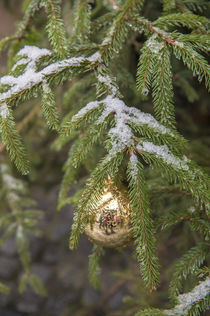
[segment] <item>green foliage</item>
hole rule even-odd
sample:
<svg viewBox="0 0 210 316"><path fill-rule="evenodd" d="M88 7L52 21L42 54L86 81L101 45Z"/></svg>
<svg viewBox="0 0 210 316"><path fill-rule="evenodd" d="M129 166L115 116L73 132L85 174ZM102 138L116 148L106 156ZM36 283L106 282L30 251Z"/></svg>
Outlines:
<svg viewBox="0 0 210 316"><path fill-rule="evenodd" d="M150 308L138 311L136 315L177 315L180 309L183 315L199 315L201 311L206 309L209 303L206 290L209 286L207 278L196 285L191 292L177 296L184 286L186 280L193 276L197 276L207 258L207 241L209 237L208 209L209 205L208 179L206 173L201 170L193 160L193 156L185 139L176 129L176 117L182 118L182 111L178 105L178 89L192 102L196 101L199 95L190 71L208 90L210 84L209 67L206 56L209 50L208 18L201 15L209 5L204 1L186 0L182 1L168 0L151 2L138 0L91 2L84 0L70 1L73 8L71 21L64 22L62 15L62 4L66 1L54 0L33 0L28 2L23 19L14 35L0 41L0 52L10 46L9 64L13 65L8 76L3 76L0 81L0 132L2 160L0 164L1 169L0 210L1 245L11 236L15 236L19 255L25 271L19 285L19 291L23 292L29 284L37 294L45 296L46 291L41 281L31 272L31 260L27 235L29 231L38 234L37 223L40 213L36 210L23 181L13 176L3 152L5 145L11 159L22 174L29 173L29 164L26 151L19 134L26 121L21 111L20 103L41 94L43 114L48 126L59 134L52 147L59 151L71 141L70 149L63 168L64 174L59 194L58 209L76 200L77 207L75 211L69 245L71 250L78 246L80 236L97 211L97 204L105 189L106 182L111 180L118 183L123 181L129 191L131 222L136 256L140 266L140 272L146 286L153 292L160 281L158 259L156 253L156 238L160 233L156 228L161 225L163 231L167 229L173 233L173 225L186 225L195 239L174 267L170 288L171 297L176 297L175 306L169 310ZM95 245L90 256L89 275L91 283L94 287L98 287L99 262L103 252L102 248ZM53 51L37 48L47 46L46 42L38 40L37 34L40 30L40 26L37 22L37 11L42 15L41 28L46 27L48 40L52 47ZM72 184L80 178L78 191L74 197L68 197ZM58 112L54 90L58 85L61 96ZM144 113L135 104L139 104L155 115ZM27 117L27 121L34 117L32 108ZM134 86L134 78L137 73L137 90ZM4 285L0 283L0 290L8 291ZM19 105L14 115L12 107ZM187 151L192 159L188 159L185 155ZM174 204L173 209L168 211L169 205ZM188 203L194 211L189 213ZM153 190L156 184L159 195ZM20 121L16 128L15 118ZM155 202L164 207L157 208ZM21 49L14 58L17 48ZM181 198L175 198L176 194L180 194ZM203 288L203 296L198 293ZM79 187L85 183L85 189ZM204 276L208 275L204 268Z"/></svg>
<svg viewBox="0 0 210 316"><path fill-rule="evenodd" d="M143 167L139 162L136 166L137 170L133 170L133 165L132 163L133 159L137 160L136 156L132 157L131 155L132 159L128 168L129 190L130 197L132 217L133 232L134 236L137 258L140 264L141 272L143 278L145 282L151 289L155 289L156 285L159 280L158 265L158 261L154 251L155 251L155 243L154 230L152 221L150 213L151 213L146 188L145 180L143 176Z"/></svg>
<svg viewBox="0 0 210 316"><path fill-rule="evenodd" d="M182 279L186 279L190 274L195 274L195 271L201 266L205 259L208 253L208 249L210 245L201 243L201 244L196 246L196 247L191 248L177 263L175 267L175 269L170 285L170 292L171 296L177 295L180 293L182 286Z"/></svg>
<svg viewBox="0 0 210 316"><path fill-rule="evenodd" d="M4 284L0 282L0 293L7 294L9 294L10 290L10 288L5 285Z"/></svg>
<svg viewBox="0 0 210 316"><path fill-rule="evenodd" d="M25 148L17 131L15 125L14 119L6 104L7 103L5 103L1 105L1 110L4 106L4 110L5 114L6 115L0 116L1 141L6 144L6 148L9 154L11 159L15 164L19 171L23 173L23 174L27 174L29 171L29 163Z"/></svg>
<svg viewBox="0 0 210 316"><path fill-rule="evenodd" d="M72 42L80 44L84 44L89 42L90 28L90 15L91 13L90 6L86 0L77 0L75 4L75 11L74 15L75 17L73 33L71 39Z"/></svg>
<svg viewBox="0 0 210 316"><path fill-rule="evenodd" d="M99 261L100 261L102 255L104 255L104 251L102 247L95 245L94 245L91 256L90 254L89 257L89 277L91 285L96 289L98 289L100 285L100 281L99 277L101 272L99 265Z"/></svg>
<svg viewBox="0 0 210 316"><path fill-rule="evenodd" d="M153 70L154 74L152 83L153 89L153 100L155 113L157 118L163 125L173 128L175 124L173 99L172 80L172 76L170 60L170 53L167 47L164 47L161 51L159 56L155 55L153 59L154 66Z"/></svg>
<svg viewBox="0 0 210 316"><path fill-rule="evenodd" d="M59 0L42 0L42 4L45 8L48 16L48 23L46 27L48 33L48 37L55 52L58 56L58 57L63 58L67 56L68 55L67 42L65 34L64 26L63 25L63 21L61 17L61 1Z"/></svg>
<svg viewBox="0 0 210 316"><path fill-rule="evenodd" d="M56 107L55 98L53 93L51 89L47 83L43 83L43 87L42 102L43 113L48 125L53 129L59 130L59 116Z"/></svg>
<svg viewBox="0 0 210 316"><path fill-rule="evenodd" d="M20 292L24 291L27 282L31 283L30 282L31 272L31 258L30 254L28 237L27 236L28 232L36 234L40 234L37 224L39 218L42 214L42 212L34 208L35 203L32 199L28 198L28 190L26 184L21 180L14 177L11 173L11 169L6 163L1 160L0 163L0 180L1 188L3 188L4 196L1 200L0 211L1 209L1 217L0 226L2 230L1 234L0 243L1 246L7 239L13 235L15 235L17 246L19 256L24 269L26 271L22 278L20 282L19 288ZM8 207L10 212L5 211ZM37 282L41 283L41 279ZM2 292L4 288L2 284ZM8 287L5 287L6 292Z"/></svg>
<svg viewBox="0 0 210 316"><path fill-rule="evenodd" d="M162 316L166 315L165 313L158 309L157 309L151 308L153 309L146 309L142 311L137 312L135 315L136 316L154 316L152 315L157 316Z"/></svg>

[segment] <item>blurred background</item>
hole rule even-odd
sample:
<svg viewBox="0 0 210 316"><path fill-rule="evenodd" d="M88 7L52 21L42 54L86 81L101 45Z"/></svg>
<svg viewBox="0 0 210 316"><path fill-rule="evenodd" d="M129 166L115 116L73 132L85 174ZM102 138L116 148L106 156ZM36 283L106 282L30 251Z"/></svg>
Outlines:
<svg viewBox="0 0 210 316"><path fill-rule="evenodd" d="M68 246L69 235L73 214L73 206L66 206L60 212L56 211L59 188L62 178L62 166L67 157L67 147L58 152L52 149L51 145L56 138L55 132L50 132L39 114L21 132L27 146L30 150L33 167L32 173L27 179L31 196L36 200L38 208L44 211L44 217L40 219L39 226L43 233L40 237L29 236L32 259L32 269L43 281L47 288L48 296L43 298L37 295L29 288L21 294L18 293L18 286L23 270L17 252L16 244L13 238L8 239L0 250L0 280L12 288L9 295L0 294L0 316L101 316L105 315L110 316L134 315L137 310L146 306L165 307L169 301L167 295L168 288L174 262L199 239L198 235L192 233L186 223L177 224L172 230L158 233L158 254L161 265L161 283L157 292L149 293L144 287L139 275L139 267L133 255L132 244L125 248L118 250L107 250L101 262L101 288L96 291L90 285L88 279L88 256L91 252L92 245L88 240L86 236L82 236L78 249L74 251L69 251ZM188 156L197 161L207 172L210 167L209 155L210 141L209 137L210 115L208 108L208 95L203 84L199 84L193 79L191 73L187 74L193 89L183 81L181 71L176 71L175 76L176 114L179 130L189 141ZM0 0L0 39L13 34L16 29L17 21L23 16L22 9L23 0ZM153 207L160 213L190 206L189 200L178 196L172 197L154 195L151 201ZM142 38L140 36L131 46L127 56L135 78L135 67ZM34 32L35 44L40 42L43 46L49 46L43 38L42 25L44 17L40 14L31 32ZM13 54L19 48L13 45L12 49L4 51L0 58L1 75L7 73L8 67L7 58L9 54ZM16 116L17 122L25 115L29 106L37 106L40 102L39 98L20 105ZM155 187L160 175L156 171L148 170L147 176L152 191ZM124 92L131 105L141 102L138 96L130 94L126 85ZM66 26L71 15L71 1L65 1L64 15ZM153 10L155 16L161 10L160 1L153 1L153 6L149 5L147 11ZM147 112L152 112L151 100L147 99L142 105L142 109ZM57 88L57 98L58 108L62 103L62 91ZM79 185L75 184L71 186L71 195L77 191ZM193 285L192 280L185 284L185 291ZM88 171L84 169L81 173L81 178L86 178ZM80 101L80 94L72 97L71 103L75 102L74 98ZM175 64L175 70L179 68L179 64Z"/></svg>

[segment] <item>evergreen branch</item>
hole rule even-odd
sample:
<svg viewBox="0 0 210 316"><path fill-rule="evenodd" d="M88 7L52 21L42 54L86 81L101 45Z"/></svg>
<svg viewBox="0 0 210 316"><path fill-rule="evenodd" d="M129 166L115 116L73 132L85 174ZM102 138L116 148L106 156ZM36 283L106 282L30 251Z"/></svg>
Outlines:
<svg viewBox="0 0 210 316"><path fill-rule="evenodd" d="M155 26L151 22L144 18L136 17L131 19L131 21L138 25L139 25L145 29L146 33L153 34L153 37L151 37L150 49L154 52L158 53L162 49L164 44L166 43L173 48L173 52L178 59L182 58L184 64L186 64L189 69L193 71L193 75L198 76L198 80L200 83L204 77L207 89L210 85L210 80L209 67L206 59L192 48L185 40L185 43L181 42L183 36L177 33L168 33ZM197 47L203 49L202 45L197 44ZM157 36L161 42L155 41ZM157 48L155 45L156 42ZM189 41L190 35L188 39Z"/></svg>
<svg viewBox="0 0 210 316"><path fill-rule="evenodd" d="M46 28L48 32L49 39L54 49L56 54L61 58L65 58L68 56L67 41L65 34L65 31L62 18L61 17L61 1L59 0L43 0L44 6L45 6L48 17L48 23L46 27Z"/></svg>
<svg viewBox="0 0 210 316"><path fill-rule="evenodd" d="M121 95L119 91L119 89L115 81L115 78L112 78L107 68L104 67L106 66L102 66L97 68L98 72L97 77L98 82L97 85L97 97L99 98L105 94L106 95L110 95L118 97L121 97Z"/></svg>
<svg viewBox="0 0 210 316"><path fill-rule="evenodd" d="M209 47L210 43L210 39L208 34L203 34L191 33L189 34L179 34L178 37L179 41L184 43L183 44L185 45L185 41L188 45L193 45L193 48L196 50L204 52L209 52L210 48Z"/></svg>
<svg viewBox="0 0 210 316"><path fill-rule="evenodd" d="M179 1L181 0L176 0L178 6L182 5L188 8L193 11L198 12L204 12L204 10L208 10L210 7L210 5L208 1L198 0L200 1L196 0L185 0Z"/></svg>
<svg viewBox="0 0 210 316"><path fill-rule="evenodd" d="M0 283L0 293L7 294L11 293L10 292L10 288L1 282Z"/></svg>
<svg viewBox="0 0 210 316"><path fill-rule="evenodd" d="M138 311L135 315L136 316L166 316L166 314L164 313L165 312L155 308L149 308L147 309Z"/></svg>
<svg viewBox="0 0 210 316"><path fill-rule="evenodd" d="M24 35L30 24L31 19L32 19L35 14L39 9L40 8L40 4L41 0L30 0L30 1L25 11L24 17L23 18L21 22L20 21L17 30L17 31L14 37L18 40L22 39Z"/></svg>
<svg viewBox="0 0 210 316"><path fill-rule="evenodd" d="M40 109L40 105L39 105L35 107L29 112L30 113L26 115L21 122L17 124L17 131L18 133L22 131L24 128L34 117L38 113ZM4 144L0 146L0 153L3 152L6 147L6 144Z"/></svg>
<svg viewBox="0 0 210 316"><path fill-rule="evenodd" d="M67 201L67 197L69 186L75 179L77 173L76 168L78 168L81 163L86 157L94 145L100 138L103 132L107 129L107 125L109 124L109 120L107 120L107 121L99 125L95 124L86 130L86 131L82 139L75 141L71 148L69 152L69 156L64 166L65 173L63 178L61 187L59 195L58 209L60 210L66 203Z"/></svg>
<svg viewBox="0 0 210 316"><path fill-rule="evenodd" d="M136 151L141 154L142 157L146 162L157 165L165 170L165 174L171 181L175 182L179 181L181 188L191 193L196 199L208 204L209 200L209 196L207 188L208 181L206 175L193 163L184 156L180 158L171 153L169 149L166 145L162 146L157 146L150 142L143 142L136 146Z"/></svg>
<svg viewBox="0 0 210 316"><path fill-rule="evenodd" d="M68 108L75 103L72 102L76 102L78 98L82 91L85 94L87 94L87 92L90 87L94 87L95 79L95 75L92 73L90 73L77 81L72 83L68 90L64 93L63 98L63 104L65 108Z"/></svg>
<svg viewBox="0 0 210 316"><path fill-rule="evenodd" d="M72 230L70 238L70 249L74 249L78 244L79 238L84 229L85 224L87 221L87 217L94 213L97 207L97 203L99 200L104 190L105 182L109 177L114 178L117 173L123 158L123 153L116 153L113 155L108 154L97 166L94 170L90 178L87 183L77 210L75 211L74 215L74 219L72 227Z"/></svg>
<svg viewBox="0 0 210 316"><path fill-rule="evenodd" d="M210 278L207 278L207 279L201 282L196 286L194 288L192 291L184 294L179 295L177 299L177 304L173 309L165 310L161 310L153 308L149 308L142 311L137 312L134 316L199 316L201 311L204 311L209 308L210 298L209 294L210 290Z"/></svg>
<svg viewBox="0 0 210 316"><path fill-rule="evenodd" d="M43 82L42 87L43 87L42 102L42 109L43 113L48 125L53 129L58 130L59 128L59 116L56 107L55 98L53 93L50 87L47 82Z"/></svg>
<svg viewBox="0 0 210 316"><path fill-rule="evenodd" d="M152 91L154 107L156 118L164 125L173 129L175 126L175 119L173 99L173 94L172 75L170 57L170 53L167 47L163 47L159 55L155 55L154 62L154 70L153 68L154 73L152 83L153 91Z"/></svg>
<svg viewBox="0 0 210 316"><path fill-rule="evenodd" d="M73 32L71 40L72 43L78 42L79 43L84 44L89 42L90 26L90 11L91 13L90 7L87 0L77 0L75 6L75 10L74 15L75 15Z"/></svg>
<svg viewBox="0 0 210 316"><path fill-rule="evenodd" d="M15 164L18 170L24 174L27 174L29 171L29 162L23 145L19 135L16 130L14 119L11 114L5 102L4 104L0 104L0 119L1 137L2 141L6 144L6 148L9 154L11 159Z"/></svg>
<svg viewBox="0 0 210 316"><path fill-rule="evenodd" d="M100 114L101 110L101 102L95 101L91 102L90 102L82 109L75 115L72 117L70 121L64 122L64 123L61 128L61 134L63 137L67 137L72 134L75 130L79 129L81 125L84 121L89 122L93 120L93 119L97 119Z"/></svg>
<svg viewBox="0 0 210 316"><path fill-rule="evenodd" d="M37 232L36 226L37 222L36 218L43 214L39 211L36 211L32 209L28 210L26 208L34 205L34 201L30 199L26 196L27 192L25 183L22 181L13 177L10 170L9 166L4 163L0 163L0 173L2 182L4 189L4 196L3 201L5 200L7 203L7 208L9 207L10 211L9 218L7 213L6 216L6 220L3 224L3 226L6 230L1 238L0 242L1 246L11 235L15 234L19 257L23 266L26 271L21 281L19 288L22 292L25 289L27 282L30 283L30 278L32 277L37 279L43 290L44 286L39 278L31 273L31 257L29 249L29 244L27 236L27 231L33 232ZM43 291L34 288L32 284L30 284L37 294L44 295Z"/></svg>
<svg viewBox="0 0 210 316"><path fill-rule="evenodd" d="M191 70L192 70L194 75L198 76L198 80L200 83L204 77L205 79L205 84L208 89L210 85L210 80L209 67L207 62L205 58L193 49L189 44L181 42L182 36L178 33L172 34L164 31L159 28L153 26L153 24L145 18L136 17L130 20L139 25L145 29L149 34L153 34L154 37L159 37L159 39L163 41L161 44L159 42L159 51L160 49L160 45L166 43L173 48L173 52L178 59L182 58L184 63ZM153 50L156 51L158 50L152 45L151 45Z"/></svg>
<svg viewBox="0 0 210 316"><path fill-rule="evenodd" d="M124 42L128 33L129 28L129 24L126 21L130 18L137 12L141 9L144 3L144 0L126 0L120 10L118 10L118 14L114 20L114 21L109 31L108 36L104 39L102 43L102 47L101 51L102 59L105 60L109 57L115 52L119 51L123 42Z"/></svg>
<svg viewBox="0 0 210 316"><path fill-rule="evenodd" d="M140 141L140 137L143 137L159 145L167 145L169 149L174 151L175 153L180 154L182 153L187 144L186 140L178 134L174 133L162 133L158 130L157 129L152 127L145 124L139 125L133 122L129 122L129 125L135 134L135 141L138 142Z"/></svg>
<svg viewBox="0 0 210 316"><path fill-rule="evenodd" d="M154 56L151 51L147 44L148 44L148 40L143 47L141 51L142 52L139 59L137 74L137 86L138 90L142 93L142 95L146 96L148 95L151 84L152 77L154 65Z"/></svg>
<svg viewBox="0 0 210 316"><path fill-rule="evenodd" d="M201 219L196 217L193 217L189 218L189 221L191 226L193 230L201 232L204 236L206 240L209 240L210 236L210 224L208 220Z"/></svg>
<svg viewBox="0 0 210 316"><path fill-rule="evenodd" d="M188 276L189 275L195 273L195 270L199 268L201 266L205 259L208 252L208 246L203 243L202 243L192 248L177 262L170 285L170 292L171 296L173 296L178 295L181 290L182 286L182 280L187 278Z"/></svg>
<svg viewBox="0 0 210 316"><path fill-rule="evenodd" d="M92 286L96 289L98 289L100 285L100 279L99 279L101 270L100 272L99 262L101 258L104 254L104 252L103 248L97 245L94 245L92 250L92 254L90 255L89 256L89 279Z"/></svg>
<svg viewBox="0 0 210 316"><path fill-rule="evenodd" d="M163 3L163 13L167 15L168 17L169 13L171 13L176 7L176 0L164 0L162 1Z"/></svg>
<svg viewBox="0 0 210 316"><path fill-rule="evenodd" d="M197 301L194 302L191 307L189 312L187 313L191 316L200 316L202 311L203 312L204 312L209 310L210 302L210 295L207 295L206 297L201 300Z"/></svg>
<svg viewBox="0 0 210 316"><path fill-rule="evenodd" d="M89 127L85 132L84 136L80 139L80 141L78 145L72 154L71 159L73 168L78 168L81 162L85 159L87 155L91 150L94 145L95 144L101 139L103 132L107 129L110 120L108 120L100 124L94 124Z"/></svg>
<svg viewBox="0 0 210 316"><path fill-rule="evenodd" d="M47 81L70 69L79 69L88 65L92 65L98 62L100 55L96 53L87 58L83 57L75 57L52 63L41 70L36 72L36 65L39 60L44 56L50 56L51 52L46 49L39 49L38 47L30 46L26 46L19 51L18 55L24 57L12 68L15 68L19 65L23 64L27 64L24 73L17 77L11 76L5 76L0 79L0 84L9 86L10 88L5 92L0 93L0 103L5 101L10 102L27 93L33 88L38 86L42 83Z"/></svg>
<svg viewBox="0 0 210 316"><path fill-rule="evenodd" d="M205 237L206 241L207 240L209 239L210 225L207 220L201 219L198 215L194 207L192 207L186 213L186 210L181 212L171 212L165 216L161 217L159 221L159 223L161 227L161 229L169 228L171 226L183 221L187 221L190 225L193 230L201 232Z"/></svg>
<svg viewBox="0 0 210 316"><path fill-rule="evenodd" d="M113 19L116 17L117 13L117 11L115 10L111 12L109 12L99 17L93 21L92 20L91 27L91 33L99 31L102 28L104 28L112 23Z"/></svg>
<svg viewBox="0 0 210 316"><path fill-rule="evenodd" d="M28 272L30 271L31 262L31 258L29 250L29 243L27 238L26 235L24 227L20 224L17 227L16 235L16 239L18 250L18 252L25 270Z"/></svg>
<svg viewBox="0 0 210 316"><path fill-rule="evenodd" d="M163 29L166 29L171 26L183 26L187 27L191 29L199 29L199 30L203 29L204 32L207 27L208 27L209 21L206 17L197 15L190 13L176 13L172 14L169 14L158 18L154 23L154 25Z"/></svg>
<svg viewBox="0 0 210 316"><path fill-rule="evenodd" d="M17 40L19 41L24 37L25 33L29 27L31 20L34 15L39 9L39 5L41 0L30 0L29 4L26 10L23 18L21 22L19 22L16 33L12 36L7 37L0 41L0 52L2 52L4 48L5 49L7 44L11 41Z"/></svg>
<svg viewBox="0 0 210 316"><path fill-rule="evenodd" d="M207 89L210 89L210 71L208 63L206 59L201 55L194 50L191 46L186 43L184 44L180 42L180 44L177 40L174 45L172 45L175 56L179 59L182 58L184 64L191 70L192 70L194 76L198 76L198 80L200 83L204 77L205 81L205 82Z"/></svg>
<svg viewBox="0 0 210 316"><path fill-rule="evenodd" d="M59 210L65 205L67 201L68 192L71 182L72 184L74 180L75 181L77 173L77 169L73 166L71 156L72 158L72 154L79 143L79 140L78 140L74 142L70 149L68 154L68 158L65 163L63 168L64 170L64 174L61 185L59 193L58 204L58 210Z"/></svg>
<svg viewBox="0 0 210 316"><path fill-rule="evenodd" d="M143 167L138 160L135 154L131 154L130 160L127 171L129 183L129 191L131 207L132 223L136 249L137 257L140 264L142 277L146 284L151 290L155 289L159 279L159 269L158 260L155 254L155 245L154 230L150 212L149 204L149 200L147 195L145 186L146 186L144 177L143 176Z"/></svg>
<svg viewBox="0 0 210 316"><path fill-rule="evenodd" d="M210 278L205 279L207 280L201 281L197 286L196 285L192 291L184 294L179 295L177 298L178 303L174 308L169 310L165 310L166 315L171 316L179 315L182 316L187 315L191 315L195 316L200 314L199 311L199 303L203 303L204 307L204 308L208 306L209 301L210 285ZM196 308L197 312L195 310Z"/></svg>

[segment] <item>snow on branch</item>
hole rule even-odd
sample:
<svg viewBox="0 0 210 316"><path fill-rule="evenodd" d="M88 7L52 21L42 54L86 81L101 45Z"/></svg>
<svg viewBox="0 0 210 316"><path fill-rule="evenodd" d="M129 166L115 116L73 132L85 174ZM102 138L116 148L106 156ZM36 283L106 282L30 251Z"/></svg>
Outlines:
<svg viewBox="0 0 210 316"><path fill-rule="evenodd" d="M178 303L173 309L169 310L165 310L166 315L170 316L181 315L187 315L192 306L200 301L206 297L210 292L210 278L207 278L207 279L203 281L192 290L191 292L179 295L177 299L178 299Z"/></svg>
<svg viewBox="0 0 210 316"><path fill-rule="evenodd" d="M4 121L6 119L9 114L9 110L6 103L5 102L1 104L0 105L0 116Z"/></svg>
<svg viewBox="0 0 210 316"><path fill-rule="evenodd" d="M33 46L26 46L19 51L18 55L23 57L15 64L12 70L15 70L17 66L22 65L26 65L26 67L23 74L22 74L17 77L11 75L7 75L1 78L0 79L0 84L4 85L8 85L10 88L5 92L0 93L0 103L10 98L43 82L48 77L52 75L58 74L65 70L72 68L81 66L84 62L95 63L100 60L100 55L98 52L93 54L89 57L75 57L67 59L62 60L51 64L39 71L37 71L37 63L42 57L51 55L51 52L47 49L41 49L37 47Z"/></svg>
<svg viewBox="0 0 210 316"><path fill-rule="evenodd" d="M115 154L122 151L127 147L134 145L134 141L135 137L130 126L129 125L133 123L140 126L147 127L152 129L156 132L162 134L167 134L173 137L175 137L172 131L159 123L154 118L151 114L144 113L137 109L133 107L128 107L123 101L118 98L114 97L113 95L109 95L104 99L100 101L95 101L89 103L75 115L74 115L71 122L74 122L86 115L89 112L97 108L102 105L104 106L103 111L97 121L98 125L99 124L103 123L106 118L111 114L114 114L115 122L115 126L109 130L108 134L111 141L112 147L109 153L110 155Z"/></svg>
<svg viewBox="0 0 210 316"><path fill-rule="evenodd" d="M137 177L138 171L138 162L139 162L137 157L133 152L130 157L129 166L130 166L130 170L131 174L134 179Z"/></svg>
<svg viewBox="0 0 210 316"><path fill-rule="evenodd" d="M136 149L139 151L144 151L148 153L155 154L156 157L161 159L166 163L176 168L185 170L189 170L189 167L187 163L189 161L188 160L184 155L184 159L181 159L173 155L170 151L167 145L161 145L163 146L156 145L151 142L145 141L144 141L137 145Z"/></svg>

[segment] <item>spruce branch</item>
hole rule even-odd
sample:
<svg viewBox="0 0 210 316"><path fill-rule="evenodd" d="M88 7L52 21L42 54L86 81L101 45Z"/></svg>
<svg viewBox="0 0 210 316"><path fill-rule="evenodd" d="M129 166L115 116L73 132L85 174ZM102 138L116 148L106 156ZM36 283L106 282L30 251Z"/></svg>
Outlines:
<svg viewBox="0 0 210 316"><path fill-rule="evenodd" d="M0 84L8 86L7 91L0 93L0 103L5 101L9 102L13 101L26 94L32 91L35 87L39 87L43 82L48 82L53 78L57 77L66 71L68 71L71 69L80 69L80 71L82 66L84 72L84 68L89 65L92 66L97 63L100 59L100 55L96 53L87 58L83 57L75 57L52 63L47 66L41 70L37 72L37 63L44 57L51 56L51 52L46 49L41 49L37 47L33 46L26 46L19 51L18 55L22 57L14 66L14 70L18 65L26 65L24 72L17 77L11 75L5 76L0 79Z"/></svg>
<svg viewBox="0 0 210 316"><path fill-rule="evenodd" d="M154 23L154 25L162 29L168 30L167 29L171 26L183 26L187 27L191 29L199 29L199 30L204 32L206 31L208 27L209 21L206 17L202 16L199 16L195 14L189 13L172 13L174 14L169 14L158 18Z"/></svg>
<svg viewBox="0 0 210 316"><path fill-rule="evenodd" d="M148 163L150 163L160 167L165 170L165 174L169 179L171 181L176 183L178 181L181 188L191 193L196 200L208 204L209 200L208 187L208 183L207 176L191 161L185 156L179 158L171 152L166 145L162 146L154 145L153 143L141 141L139 145L136 146L136 151L141 154L142 158Z"/></svg>
<svg viewBox="0 0 210 316"><path fill-rule="evenodd" d="M7 37L0 41L0 53L6 48L8 43L12 41L18 40L19 42L23 37L24 39L25 34L29 27L32 19L35 14L40 8L40 4L41 0L30 0L30 1L27 7L23 18L21 22L20 21L16 32L14 35Z"/></svg>
<svg viewBox="0 0 210 316"><path fill-rule="evenodd" d="M14 119L6 103L2 103L4 104L0 104L0 123L1 133L0 135L2 142L6 144L6 148L9 154L11 159L15 164L17 168L22 174L26 175L29 171L29 163L27 155L23 144L22 143L21 139L16 129Z"/></svg>
<svg viewBox="0 0 210 316"><path fill-rule="evenodd" d="M11 293L10 292L10 288L1 282L0 283L0 293L7 294Z"/></svg>
<svg viewBox="0 0 210 316"><path fill-rule="evenodd" d="M17 123L17 131L18 133L22 131L25 127L37 114L40 110L40 105L38 105L34 107L21 121L22 122ZM6 144L4 144L0 146L0 153L4 151L6 147Z"/></svg>
<svg viewBox="0 0 210 316"><path fill-rule="evenodd" d="M171 226L183 221L188 222L193 231L199 231L205 238L207 240L209 239L210 227L208 220L201 218L198 212L195 208L196 207L192 207L187 210L188 211L185 210L181 212L177 212L173 211L159 219L159 223L162 229L165 229L171 227Z"/></svg>
<svg viewBox="0 0 210 316"><path fill-rule="evenodd" d="M129 184L129 193L130 197L131 209L133 232L135 243L137 258L140 264L141 273L144 280L146 284L151 290L155 289L159 280L159 269L158 260L155 254L155 243L154 230L152 221L150 213L151 213L149 205L149 199L146 192L146 185L145 180L143 174L143 167L138 160L136 155L132 152L130 159L127 172L128 176Z"/></svg>
<svg viewBox="0 0 210 316"><path fill-rule="evenodd" d="M43 114L47 122L48 126L49 126L53 129L58 130L59 128L59 115L56 108L55 98L51 88L50 87L47 82L43 81L42 88L43 86L42 101L42 108Z"/></svg>
<svg viewBox="0 0 210 316"><path fill-rule="evenodd" d="M139 311L134 315L137 316L166 316L166 314L164 313L165 312L158 309L154 308L150 308L143 310Z"/></svg>
<svg viewBox="0 0 210 316"><path fill-rule="evenodd" d="M64 166L64 171L65 171L60 190L59 196L58 209L60 210L65 204L68 201L67 198L68 191L71 184L75 179L77 174L77 169L84 160L93 147L98 141L103 133L107 128L109 121L107 121L99 125L95 124L87 129L85 133L82 138L74 142L74 143L71 147L69 152L69 156Z"/></svg>
<svg viewBox="0 0 210 316"><path fill-rule="evenodd" d="M210 278L206 278L206 280L202 281L196 286L194 288L192 291L184 294L179 295L177 299L177 303L174 308L165 310L161 310L153 308L149 308L142 311L136 312L135 316L170 316L199 316L201 311L203 311L207 309L209 305L210 299L209 295L210 289Z"/></svg>
<svg viewBox="0 0 210 316"><path fill-rule="evenodd" d="M82 44L86 44L89 42L90 28L91 24L90 17L91 12L90 7L87 0L77 0L75 4L74 17L75 15L73 33L71 38L71 42L75 44L75 43Z"/></svg>
<svg viewBox="0 0 210 316"><path fill-rule="evenodd" d="M10 213L1 216L4 220L1 225L4 230L5 231L1 237L0 242L1 246L10 236L15 235L16 242L19 256L22 264L25 271L24 277L21 281L19 287L20 291L24 291L28 282L38 295L46 295L46 291L43 284L41 280L31 272L31 257L29 247L29 242L27 236L28 231L38 235L39 231L36 226L37 226L38 218L43 215L41 211L35 210L31 208L34 207L35 203L32 199L28 198L28 191L25 183L21 180L14 177L11 173L10 167L0 160L0 181L3 186L4 190L4 196L2 200L3 203L6 203L6 208L9 209ZM35 278L40 285L40 289L35 288L31 282L31 278Z"/></svg>
<svg viewBox="0 0 210 316"><path fill-rule="evenodd" d="M148 46L148 40L143 47L141 51L141 54L139 60L137 72L137 84L138 90L143 94L141 95L147 96L149 92L151 84L154 66L154 55Z"/></svg>
<svg viewBox="0 0 210 316"><path fill-rule="evenodd" d="M136 17L131 19L135 24L139 25L144 28L146 32L148 32L154 36L156 36L163 41L162 44L163 45L165 41L169 46L171 46L175 55L178 59L182 58L183 62L187 65L188 68L193 71L193 75L198 76L198 80L200 83L204 77L207 89L209 89L210 82L210 78L209 67L207 60L200 54L192 48L189 44L181 42L181 38L180 34L176 33L168 33L155 26L149 21L144 18ZM156 50L155 46L153 50Z"/></svg>
<svg viewBox="0 0 210 316"><path fill-rule="evenodd" d="M165 310L166 315L171 316L180 315L181 316L187 315L191 315L195 316L200 314L199 311L207 308L209 303L210 283L210 278L206 278L206 280L202 281L196 286L194 288L192 291L184 294L179 295L177 298L177 304L174 308L169 310ZM199 308L203 306L202 305L202 303L204 308Z"/></svg>
<svg viewBox="0 0 210 316"><path fill-rule="evenodd" d="M168 16L168 15L176 9L176 0L164 0L162 1L163 3L163 13Z"/></svg>
<svg viewBox="0 0 210 316"><path fill-rule="evenodd" d="M177 6L181 7L182 6L183 6L189 10L196 12L198 12L202 13L210 8L210 5L208 1L199 0L181 0L183 1L177 0Z"/></svg>
<svg viewBox="0 0 210 316"><path fill-rule="evenodd" d="M162 124L173 129L175 126L175 119L173 99L173 94L172 75L170 57L170 53L167 47L163 47L159 53L159 57L156 53L154 60L154 65L153 73L154 73L152 82L153 92L152 90L154 108L156 117Z"/></svg>
<svg viewBox="0 0 210 316"><path fill-rule="evenodd" d="M184 64L193 72L193 75L198 77L198 81L201 82L204 77L206 87L209 91L210 85L210 71L208 63L206 59L200 54L193 49L190 45L186 43L184 44L180 42L180 44L177 40L173 46L172 44L174 54L178 59L182 59Z"/></svg>
<svg viewBox="0 0 210 316"><path fill-rule="evenodd" d="M182 288L182 280L187 278L190 274L195 274L196 269L197 269L201 266L205 259L208 252L209 245L208 245L204 243L201 243L196 246L192 248L177 262L170 285L170 295L173 297L179 294Z"/></svg>
<svg viewBox="0 0 210 316"><path fill-rule="evenodd" d="M53 47L55 52L58 56L60 58L66 58L68 55L67 41L64 28L63 21L61 17L61 1L59 0L42 0L42 4L45 8L48 16L48 23L46 27L46 28L48 32L48 37Z"/></svg>
<svg viewBox="0 0 210 316"><path fill-rule="evenodd" d="M144 3L144 0L126 0L124 4L122 6L118 11L118 13L114 21L109 30L108 36L103 40L102 45L101 55L103 60L105 61L106 60L112 56L114 52L118 52L126 38L129 30L129 25L126 21L130 18L135 14L140 11Z"/></svg>
<svg viewBox="0 0 210 316"><path fill-rule="evenodd" d="M92 254L90 255L89 256L89 279L92 286L96 289L98 289L100 285L100 270L99 263L101 258L104 254L104 252L103 248L97 245L94 245L92 250Z"/></svg>
<svg viewBox="0 0 210 316"><path fill-rule="evenodd" d="M59 193L58 204L58 210L60 210L68 201L68 193L70 185L75 181L78 171L74 166L72 163L72 159L71 158L72 154L77 147L79 143L79 142L77 139L71 147L68 154L68 157L63 167L64 173Z"/></svg>

